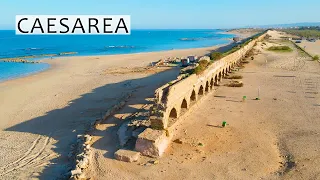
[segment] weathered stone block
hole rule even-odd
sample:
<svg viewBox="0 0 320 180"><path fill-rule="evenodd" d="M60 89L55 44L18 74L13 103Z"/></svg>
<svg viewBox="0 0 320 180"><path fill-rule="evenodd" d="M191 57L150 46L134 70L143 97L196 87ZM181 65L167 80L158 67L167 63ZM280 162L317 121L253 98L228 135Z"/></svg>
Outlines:
<svg viewBox="0 0 320 180"><path fill-rule="evenodd" d="M165 130L155 130L148 128L138 136L138 140L137 138L135 149L140 152L141 152L142 155L153 157L158 157L162 155L165 151L168 146L170 141L169 137L167 137L166 132Z"/></svg>
<svg viewBox="0 0 320 180"><path fill-rule="evenodd" d="M140 157L140 153L138 152L127 150L121 149L117 151L116 151L114 155L117 160L127 162L134 162L138 161Z"/></svg>

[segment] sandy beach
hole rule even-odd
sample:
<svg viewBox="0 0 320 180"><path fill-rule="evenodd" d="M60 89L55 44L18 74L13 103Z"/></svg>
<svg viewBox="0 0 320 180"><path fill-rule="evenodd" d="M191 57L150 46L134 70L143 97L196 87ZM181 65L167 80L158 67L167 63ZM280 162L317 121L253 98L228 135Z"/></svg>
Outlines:
<svg viewBox="0 0 320 180"><path fill-rule="evenodd" d="M52 65L49 70L26 77L0 83L0 125L1 129L0 148L0 179L56 179L71 169L72 162L68 158L71 144L75 143L77 135L83 133L93 121L103 116L106 110L116 104L128 94L133 93L123 109L97 127L91 134L94 138L93 147L93 157L90 167L86 172L87 176L94 179L182 179L320 179L318 151L319 143L318 132L320 127L319 120L319 79L320 72L319 63L298 52L292 44L270 39L264 46L261 42L256 46L254 59L243 69L236 73L243 76L244 88L232 88L224 86L230 80L224 79L221 86L215 87L216 91L195 106L186 114L178 127L179 132L175 138L184 140L182 144L173 143L157 165L147 164L152 159L145 157L139 162L130 164L114 160L113 153L119 148L117 130L125 118L142 109L153 99L155 89L175 78L179 73L180 68L146 68L151 63L163 58L206 54L218 48L214 47L121 55L80 57L68 57L50 60L42 60ZM267 51L266 47L284 43L295 50L290 53L278 53ZM229 125L225 128L218 128L224 119ZM271 32L272 37L277 39L281 36L276 32ZM261 101L252 100L257 97L259 87ZM247 102L242 102L243 95L248 97ZM201 142L203 146L196 146ZM288 168L288 163L293 166Z"/></svg>
<svg viewBox="0 0 320 180"><path fill-rule="evenodd" d="M234 29L230 30L226 31L228 32L224 32L224 34L234 34L241 38L243 38L243 39L254 35L259 33L263 31L264 30L258 29Z"/></svg>
<svg viewBox="0 0 320 180"><path fill-rule="evenodd" d="M0 144L0 179L28 179L32 178L49 179L55 179L70 170L72 162L67 159L70 151L70 145L75 142L77 134L82 134L93 121L102 116L108 108L116 104L128 93L134 92L133 101L144 103L146 97L152 97L155 89L175 78L179 73L179 68L163 68L145 69L151 62L170 57L178 57L192 55L204 55L219 47L214 47L144 53L121 55L78 57L66 57L42 61L51 64L50 70L24 77L0 83L0 118L1 135ZM134 112L133 106L129 111Z"/></svg>

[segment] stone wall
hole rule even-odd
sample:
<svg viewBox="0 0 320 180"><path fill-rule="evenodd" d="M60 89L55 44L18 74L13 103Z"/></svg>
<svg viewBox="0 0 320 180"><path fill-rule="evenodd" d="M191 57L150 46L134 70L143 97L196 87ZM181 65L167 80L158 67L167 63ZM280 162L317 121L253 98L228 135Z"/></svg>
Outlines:
<svg viewBox="0 0 320 180"><path fill-rule="evenodd" d="M257 41L261 41L265 37L266 33L253 40L237 51L228 55L212 64L200 75L193 74L187 77L180 76L175 80L159 88L155 92L155 103L150 113L151 127L153 129L147 129L145 133L144 132L139 135L136 145L136 150L141 152L143 154L150 156L161 156L165 148L162 144L168 144L172 137L172 128L179 117L183 114L196 102L211 91L214 91L214 86L218 84L225 75L229 73L234 66L253 48ZM156 133L152 136L152 130ZM164 131L162 133L158 131ZM157 137L153 136L157 134Z"/></svg>

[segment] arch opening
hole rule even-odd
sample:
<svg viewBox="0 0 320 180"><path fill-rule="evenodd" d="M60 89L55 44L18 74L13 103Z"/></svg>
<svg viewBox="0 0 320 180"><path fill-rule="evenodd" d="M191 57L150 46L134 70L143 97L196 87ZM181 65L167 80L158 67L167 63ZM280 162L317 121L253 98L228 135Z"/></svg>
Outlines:
<svg viewBox="0 0 320 180"><path fill-rule="evenodd" d="M196 101L196 95L195 90L193 90L191 96L190 97L191 101Z"/></svg>
<svg viewBox="0 0 320 180"><path fill-rule="evenodd" d="M226 67L224 77L226 77L228 75L228 71Z"/></svg>
<svg viewBox="0 0 320 180"><path fill-rule="evenodd" d="M183 99L181 106L182 109L187 109L188 107L186 99Z"/></svg>
<svg viewBox="0 0 320 180"><path fill-rule="evenodd" d="M178 116L177 111L174 107L170 112L169 117L172 118L177 118Z"/></svg>
<svg viewBox="0 0 320 180"><path fill-rule="evenodd" d="M187 112L188 106L186 99L183 99L182 103L181 104L181 110L180 114L185 114L183 113Z"/></svg>
<svg viewBox="0 0 320 180"><path fill-rule="evenodd" d="M205 92L208 92L209 90L209 82L207 80L205 88Z"/></svg>
<svg viewBox="0 0 320 180"><path fill-rule="evenodd" d="M171 108L173 109L170 111L168 122L168 125L169 127L173 125L177 120L178 116L177 110L175 108Z"/></svg>
<svg viewBox="0 0 320 180"><path fill-rule="evenodd" d="M200 96L204 94L203 90L203 86L201 85L199 89L198 95L200 95Z"/></svg>
<svg viewBox="0 0 320 180"><path fill-rule="evenodd" d="M216 84L213 84L217 86L218 84L218 75L215 75L215 78L214 83Z"/></svg>

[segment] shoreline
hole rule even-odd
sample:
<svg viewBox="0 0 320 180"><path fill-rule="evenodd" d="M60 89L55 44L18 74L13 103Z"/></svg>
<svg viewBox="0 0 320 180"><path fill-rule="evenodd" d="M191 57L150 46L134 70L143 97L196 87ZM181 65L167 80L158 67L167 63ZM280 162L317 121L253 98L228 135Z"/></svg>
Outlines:
<svg viewBox="0 0 320 180"><path fill-rule="evenodd" d="M5 82L14 80L42 73L51 70L51 69L57 67L52 65L56 63L51 61L53 61L61 59L66 59L85 58L97 58L112 57L121 56L136 55L140 55L154 53L169 53L175 51L186 51L190 50L195 51L200 50L198 51L204 50L210 48L220 48L232 44L232 40L228 39L225 40L230 42L222 44L220 44L211 46L194 48L174 49L168 50L164 50L145 52L129 53L121 54L117 54L99 55L95 54L89 55L81 55L65 56L53 57L53 59L47 58L48 57L41 59L37 60L38 62L43 63L49 65L47 68L37 71L28 73L29 74L14 76L15 77L11 77L1 80L0 78L0 84Z"/></svg>
<svg viewBox="0 0 320 180"><path fill-rule="evenodd" d="M74 162L67 159L70 152L70 144L73 144L75 137L79 134L83 134L89 124L99 118L112 106L117 103L125 94L135 91L132 100L138 104L145 104L146 98L153 97L154 89L176 78L180 72L179 68L173 68L170 70L165 70L161 68L156 68L149 70L142 68L151 63L163 58L175 56L177 57L191 55L204 55L220 47L215 45L214 47L182 50L178 50L122 55L60 58L46 61L51 64L51 68L45 71L25 77L7 81L0 83L0 97L1 101L0 106L1 128L0 135L8 138L0 139L0 142L4 147L0 155L1 159L0 166L5 166L15 161L15 157L22 157L25 152L24 149L29 149L32 144L36 143L32 151L34 155L39 149L45 158L40 160L34 159L32 164L28 165L24 168L13 172L10 176L26 177L34 176L31 174L39 174L40 179L46 179L52 176L53 171L57 177L69 170L64 166ZM129 111L135 111L137 107L133 106ZM141 67L143 71L134 71ZM50 165L53 161L55 165Z"/></svg>
<svg viewBox="0 0 320 180"><path fill-rule="evenodd" d="M27 75L28 76L18 77L0 82L0 90L2 90L2 94L0 96L5 96L10 97L19 92L21 88L26 88L34 89L24 93L28 94L29 93L36 98L37 95L33 92L37 89L45 87L50 94L55 94L53 89L49 87L58 86L63 90L65 86L71 88L70 91L80 84L73 84L78 81L100 81L100 78L108 74L107 76L114 76L111 72L111 74L106 73L110 70L142 67L146 67L152 62L159 61L157 60L172 57L181 57L191 55L195 55L199 56L207 54L214 50L227 46L228 44L223 45L218 45L209 47L174 50L154 52L127 54L116 55L92 56L80 56L64 57L53 59L48 59L40 60L44 63L48 63L50 67L45 70ZM99 86L91 84L87 89L86 92ZM64 82L60 82L60 78L66 81L71 81L68 83ZM102 82L102 80L100 85L108 84L111 82ZM132 78L129 76L124 74L124 78ZM14 121L6 121L11 123L15 124ZM74 82L72 79L80 79ZM0 126L5 125L1 121ZM86 86L85 82L80 85ZM4 117L6 115L4 110L3 115ZM38 89L37 92L41 93ZM8 111L11 108L7 108ZM14 107L14 101L13 104L11 103ZM73 99L69 97L68 99Z"/></svg>
<svg viewBox="0 0 320 180"><path fill-rule="evenodd" d="M228 46L219 45L205 48L198 48L120 55L66 57L54 59L47 59L42 61L50 64L50 68L44 71L24 77L6 81L0 83L0 117L1 137L7 137L0 140L4 147L0 155L0 167L5 166L15 161L15 157L24 157L25 150L33 146L32 153L42 150L43 159L35 159L23 169L18 169L9 176L26 177L36 176L45 179L53 175L58 176L68 170L65 166L73 162L67 158L70 151L70 144L73 144L76 136L83 133L88 125L97 119L120 100L126 93L135 92L131 99L132 105L127 113L134 112L150 98L154 97L154 90L159 87L176 78L180 72L180 68L173 68L167 71L161 68L145 69L147 65L160 59L171 57L181 57L191 55L205 55L215 50L228 48ZM123 114L115 119L123 119L127 114Z"/></svg>
<svg viewBox="0 0 320 180"><path fill-rule="evenodd" d="M10 81L16 80L21 78L25 78L31 76L43 73L44 72L49 71L55 68L60 65L64 65L63 64L60 60L58 64L53 61L64 59L68 60L72 60L78 58L100 58L113 57L117 58L117 56L121 56L138 55L148 55L148 54L152 55L152 53L168 53L176 51L181 51L181 52L190 50L193 51L197 51L208 50L206 49L211 48L215 49L230 45L233 41L229 40L229 43L222 44L205 47L193 48L178 49L166 50L155 51L145 52L132 53L120 54L100 55L82 55L66 56L54 57L53 59L47 58L37 60L38 62L43 63L48 65L48 67L42 70L41 70L34 72L29 73L25 75L21 75L12 77L6 79L0 80L0 84L3 83ZM157 61L156 59L153 61Z"/></svg>
<svg viewBox="0 0 320 180"><path fill-rule="evenodd" d="M53 57L53 59L46 57L35 60L41 63L45 63L49 65L50 66L44 69L35 72L31 72L25 75L21 75L10 77L0 80L0 84L5 82L14 80L34 75L44 72L48 71L53 68L52 65L53 63L50 61L60 59L71 58L71 59L80 57L81 58L89 58L93 57L100 58L111 56L133 55L142 54L154 53L161 52L166 52L170 53L172 51L179 51L196 50L200 50L210 48L220 48L232 44L233 40L228 38L223 40L229 41L226 43L203 47L189 48L165 50L152 51L146 52L127 53L121 54L112 54L100 55L96 54L88 55L77 55L77 54L70 56L59 56ZM217 33L223 34L227 34L241 37L242 38L246 38L256 34L256 31L252 31L248 30L246 32L242 32L244 31L240 29L234 29L230 30L224 30L223 32L219 32Z"/></svg>

